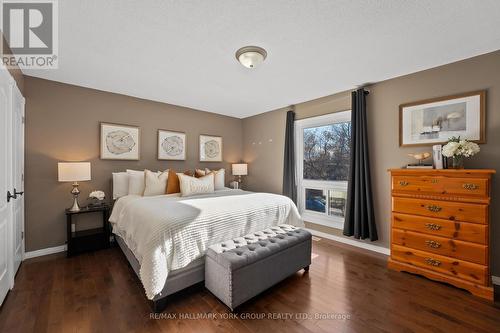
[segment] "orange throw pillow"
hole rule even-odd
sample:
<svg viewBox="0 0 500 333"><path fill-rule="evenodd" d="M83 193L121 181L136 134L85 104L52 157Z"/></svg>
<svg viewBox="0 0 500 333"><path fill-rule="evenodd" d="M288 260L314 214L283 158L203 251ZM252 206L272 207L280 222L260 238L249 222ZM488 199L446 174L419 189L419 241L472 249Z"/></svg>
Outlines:
<svg viewBox="0 0 500 333"><path fill-rule="evenodd" d="M180 193L180 185L179 178L176 173L175 170L170 169L169 172L167 183L166 194ZM186 175L192 175L191 171L188 170L183 172Z"/></svg>

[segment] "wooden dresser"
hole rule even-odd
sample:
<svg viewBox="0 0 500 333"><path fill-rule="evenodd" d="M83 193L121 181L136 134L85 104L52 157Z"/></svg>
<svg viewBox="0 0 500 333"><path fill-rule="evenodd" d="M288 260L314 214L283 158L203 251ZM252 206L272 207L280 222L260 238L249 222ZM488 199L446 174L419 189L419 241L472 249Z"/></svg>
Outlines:
<svg viewBox="0 0 500 333"><path fill-rule="evenodd" d="M483 169L473 170L391 169L392 195L391 256L388 264L391 269L419 274L431 279L449 283L457 287L465 289L478 296L493 300L493 290L491 282L489 258L489 213L491 178L495 171Z"/></svg>

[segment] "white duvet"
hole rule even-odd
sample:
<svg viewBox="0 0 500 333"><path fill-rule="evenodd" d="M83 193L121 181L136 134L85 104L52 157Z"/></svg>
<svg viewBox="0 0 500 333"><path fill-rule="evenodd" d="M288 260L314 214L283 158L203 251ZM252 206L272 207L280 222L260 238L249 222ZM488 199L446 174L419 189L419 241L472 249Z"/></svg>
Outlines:
<svg viewBox="0 0 500 333"><path fill-rule="evenodd" d="M281 224L288 224L296 226L303 226L302 220L294 203L288 197L266 193L255 193L238 190L221 190L212 194L184 197L177 195L166 195L150 197L132 196L122 197L116 202L109 220L113 225L113 232L123 238L140 263L140 278L145 289L146 295L149 299L160 293L164 286L170 271L182 268L204 255L208 247L216 243L235 238Z"/></svg>

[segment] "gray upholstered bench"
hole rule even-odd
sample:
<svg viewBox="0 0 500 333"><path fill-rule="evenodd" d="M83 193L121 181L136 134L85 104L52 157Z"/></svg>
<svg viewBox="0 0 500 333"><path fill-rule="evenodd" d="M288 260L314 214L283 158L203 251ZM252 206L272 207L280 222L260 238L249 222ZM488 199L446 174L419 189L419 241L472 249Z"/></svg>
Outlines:
<svg viewBox="0 0 500 333"><path fill-rule="evenodd" d="M249 235L213 245L207 251L205 266L205 286L216 296L232 310L241 304L301 269L308 271L311 260L311 234L306 230L287 225L281 225Z"/></svg>

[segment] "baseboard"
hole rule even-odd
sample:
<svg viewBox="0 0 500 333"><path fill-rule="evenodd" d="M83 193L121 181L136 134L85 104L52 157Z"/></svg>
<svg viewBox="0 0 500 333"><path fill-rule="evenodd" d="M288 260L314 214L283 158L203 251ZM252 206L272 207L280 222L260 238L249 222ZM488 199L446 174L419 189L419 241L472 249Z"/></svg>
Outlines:
<svg viewBox="0 0 500 333"><path fill-rule="evenodd" d="M492 276L492 281L494 285L500 286L500 277L496 276Z"/></svg>
<svg viewBox="0 0 500 333"><path fill-rule="evenodd" d="M66 251L66 245L61 245L63 246L59 246L42 249L34 251L26 252L25 251L24 258L24 259L28 259L57 253Z"/></svg>
<svg viewBox="0 0 500 333"><path fill-rule="evenodd" d="M354 240L355 239L346 238L318 231L311 229L306 229L316 236L324 238L342 243L372 251L383 254L389 256L390 254L390 249L376 245Z"/></svg>

